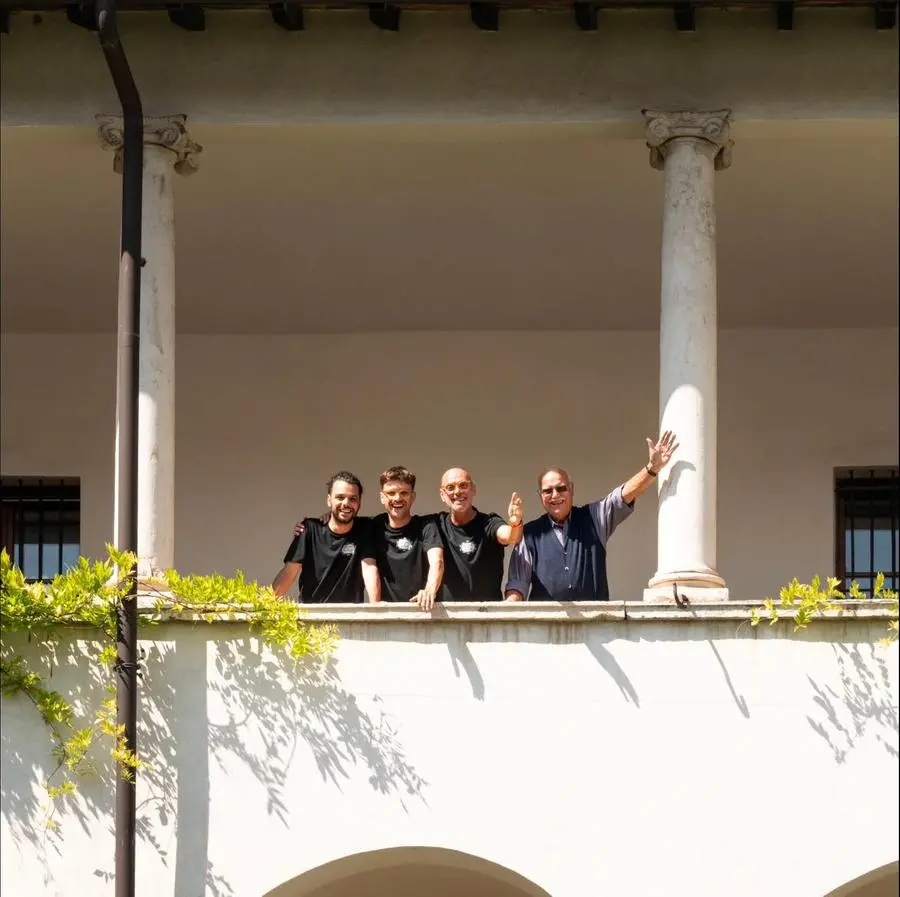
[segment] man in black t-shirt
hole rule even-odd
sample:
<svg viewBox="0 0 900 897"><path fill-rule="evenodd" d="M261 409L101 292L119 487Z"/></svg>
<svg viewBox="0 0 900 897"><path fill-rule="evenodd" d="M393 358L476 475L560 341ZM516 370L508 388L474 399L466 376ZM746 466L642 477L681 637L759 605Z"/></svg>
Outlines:
<svg viewBox="0 0 900 897"><path fill-rule="evenodd" d="M300 582L300 601L304 603L362 603L366 592L370 601L379 601L380 585L370 546L367 522L357 518L363 490L359 478L346 471L339 471L327 481L327 502L329 513L327 520L308 518L286 552L281 570L272 585L276 595L284 596L299 576Z"/></svg>
<svg viewBox="0 0 900 897"><path fill-rule="evenodd" d="M414 516L411 511L415 498L416 477L407 468L398 466L386 469L380 476L380 499L387 512L372 518L358 518L357 525L365 523L368 535L365 558L375 562L378 572L380 601L414 602L424 610L430 610L438 596L444 568L442 541L434 518ZM310 522L308 518L295 524L294 534L297 538L304 534Z"/></svg>
<svg viewBox="0 0 900 897"><path fill-rule="evenodd" d="M453 467L444 473L441 480L440 496L448 511L437 515L436 520L444 548L445 566L441 596L441 601L502 601L501 585L503 572L504 547L516 545L521 538L523 525L522 502L517 492L512 494L506 523L499 515L480 512L473 504L477 489L467 470Z"/></svg>
<svg viewBox="0 0 900 897"><path fill-rule="evenodd" d="M407 469L399 466L386 469L380 476L380 498L386 512L372 519L370 544L379 572L382 601L415 602L422 610L431 610L438 595L444 568L443 552L439 532L433 519L413 516L411 512L415 497L416 476Z"/></svg>

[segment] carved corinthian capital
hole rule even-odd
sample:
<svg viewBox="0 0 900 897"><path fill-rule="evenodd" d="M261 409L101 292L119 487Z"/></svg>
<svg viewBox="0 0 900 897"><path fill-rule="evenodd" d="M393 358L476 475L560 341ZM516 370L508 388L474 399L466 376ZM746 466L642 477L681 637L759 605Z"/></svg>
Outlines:
<svg viewBox="0 0 900 897"><path fill-rule="evenodd" d="M156 146L165 148L174 154L174 169L178 174L189 175L196 171L198 166L198 156L203 148L189 137L186 127L186 114L177 114L168 116L152 117L145 117L143 121L143 142L145 146ZM99 137L103 148L115 152L113 170L121 175L122 169L122 156L124 145L124 124L123 117L119 115L97 115Z"/></svg>
<svg viewBox="0 0 900 897"><path fill-rule="evenodd" d="M730 128L731 110L722 110L707 112L681 111L669 112L643 110L647 145L650 150L650 163L653 168L663 170L665 165L666 144L673 139L682 138L702 139L713 145L716 149L714 160L715 170L722 170L730 166L733 142L730 138Z"/></svg>

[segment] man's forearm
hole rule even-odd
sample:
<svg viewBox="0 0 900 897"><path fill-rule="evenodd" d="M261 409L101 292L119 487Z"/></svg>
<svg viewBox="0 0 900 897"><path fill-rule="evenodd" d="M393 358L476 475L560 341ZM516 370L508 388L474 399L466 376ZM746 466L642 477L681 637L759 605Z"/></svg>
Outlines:
<svg viewBox="0 0 900 897"><path fill-rule="evenodd" d="M426 580L425 589L432 595L436 595L441 586L444 569L444 564L443 551L441 549L432 556L429 552L428 561L428 571Z"/></svg>
<svg viewBox="0 0 900 897"><path fill-rule="evenodd" d="M362 575L368 603L379 603L381 600L381 584L380 575L376 563L372 561L363 560L362 565Z"/></svg>
<svg viewBox="0 0 900 897"><path fill-rule="evenodd" d="M514 526L508 523L498 528L497 533L497 540L500 544L508 547L515 546L521 539L523 531L523 525L521 524Z"/></svg>
<svg viewBox="0 0 900 897"><path fill-rule="evenodd" d="M285 564L277 575L272 584L272 588L277 596L282 597L287 593L301 572L302 565L298 564Z"/></svg>
<svg viewBox="0 0 900 897"><path fill-rule="evenodd" d="M626 504L630 504L636 499L645 493L656 481L655 471L652 475L647 465L635 474L623 485L622 489L623 499Z"/></svg>

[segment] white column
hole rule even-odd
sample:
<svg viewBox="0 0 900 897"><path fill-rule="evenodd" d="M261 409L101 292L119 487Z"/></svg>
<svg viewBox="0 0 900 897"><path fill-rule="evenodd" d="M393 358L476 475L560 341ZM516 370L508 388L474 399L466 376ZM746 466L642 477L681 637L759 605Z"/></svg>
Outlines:
<svg viewBox="0 0 900 897"><path fill-rule="evenodd" d="M660 428L675 431L680 447L671 465L659 476L658 543L657 573L650 579L644 598L650 600L684 599L691 601L720 601L729 597L725 584L716 569L717 341L716 242L714 187L715 171L730 165L729 110L713 112L644 112L651 165L664 171L664 199L662 245L660 343Z"/></svg>
<svg viewBox="0 0 900 897"><path fill-rule="evenodd" d="M144 119L141 298L139 359L138 476L138 574L140 579L149 579L174 566L175 412L175 270L174 181L175 172L186 174L196 171L196 157L202 148L188 138L184 114ZM97 116L103 146L116 151L114 169L121 174L122 162L123 124L121 116Z"/></svg>

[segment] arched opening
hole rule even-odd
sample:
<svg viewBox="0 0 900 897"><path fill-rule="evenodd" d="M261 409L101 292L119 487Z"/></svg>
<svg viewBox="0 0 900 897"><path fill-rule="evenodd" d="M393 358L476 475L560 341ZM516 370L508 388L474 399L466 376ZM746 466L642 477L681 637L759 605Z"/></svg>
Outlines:
<svg viewBox="0 0 900 897"><path fill-rule="evenodd" d="M468 897L551 897L546 891L509 869L476 856L452 850L428 847L401 847L356 854L319 866L269 891L264 897L383 897L388 894L392 897L459 897L462 893Z"/></svg>
<svg viewBox="0 0 900 897"><path fill-rule="evenodd" d="M900 889L900 863L895 861L875 869L844 884L827 894L826 897L896 897Z"/></svg>

